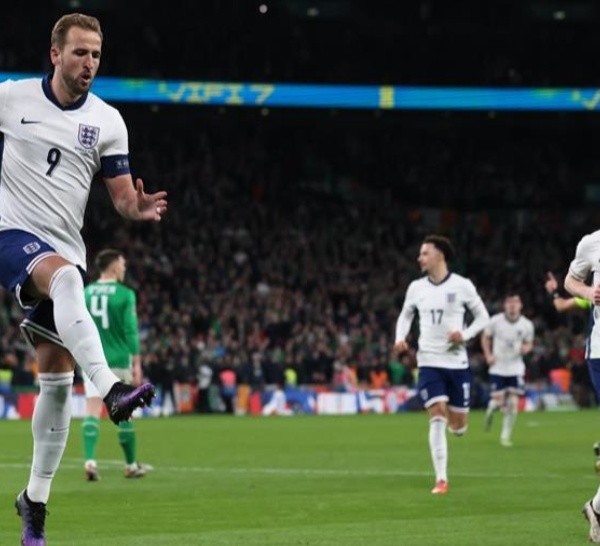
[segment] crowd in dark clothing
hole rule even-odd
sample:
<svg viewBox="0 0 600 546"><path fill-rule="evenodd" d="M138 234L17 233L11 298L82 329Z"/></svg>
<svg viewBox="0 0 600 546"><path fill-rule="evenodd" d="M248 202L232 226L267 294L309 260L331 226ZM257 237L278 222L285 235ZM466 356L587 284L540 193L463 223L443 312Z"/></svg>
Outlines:
<svg viewBox="0 0 600 546"><path fill-rule="evenodd" d="M600 192L595 161L596 121L586 116L468 113L296 111L131 105L119 105L130 129L132 170L151 189L169 189L170 213L160 225L152 226L126 223L116 216L100 183L92 193L84 232L90 258L107 245L125 251L129 265L128 282L137 290L145 372L168 393L176 381L195 381L202 364L235 370L240 381L259 387L284 381L285 370L294 370L297 383L332 385L349 365L360 382L371 383L384 368L391 383L411 383L414 354L395 360L390 353L396 319L408 283L419 274L415 260L422 237L433 232L450 235L459 252L453 269L473 279L491 313L499 311L505 290L518 289L537 328L536 348L529 366L529 380L546 380L550 371L572 360L573 335L584 331L585 316L557 317L542 287L547 269L563 276L579 238L599 225L595 208ZM161 3L139 17L141 1L93 3L89 12L100 17L105 35L100 75L226 81L279 81L430 85L592 86L597 75L589 69L598 37L592 12L552 10L521 1L447 3L440 0L316 2L311 4L281 0L259 3L230 0L208 0L179 7ZM31 18L26 5L15 4L0 17L0 71L48 72L48 24L65 12L60 3L46 3ZM36 369L16 327L23 314L8 294L1 293L1 367L13 372L13 383L33 384ZM477 341L472 343L474 366L481 366Z"/></svg>
<svg viewBox="0 0 600 546"><path fill-rule="evenodd" d="M285 382L285 370L294 370L297 384L335 385L338 370L351 367L358 382L368 385L385 369L389 383L411 384L414 353L395 359L391 354L395 324L408 283L420 274L415 260L422 237L433 232L450 235L459 253L452 269L472 279L491 313L499 312L506 290L517 289L525 302L524 311L536 324L536 345L528 366L528 381L546 383L552 369L569 365L576 335L585 331L585 315L557 316L542 285L548 269L564 276L578 239L598 225L598 215L588 210L579 180L591 174L584 157L586 144L565 146L562 153L544 153L560 148L553 137L526 140L531 165L521 170L525 141L517 138L503 143L503 151L466 126L456 135L440 136L434 124L424 129L403 121L386 124L386 137L371 139L380 125L376 118L318 119L320 124L313 124L301 113L288 113L286 118L262 118L256 113L235 115L174 108L153 113L134 106L122 109L131 127L132 172L146 181L147 187L166 187L170 202L168 216L158 225L126 223L112 210L105 188L98 182L92 192L84 232L91 262L95 253L108 245L124 251L128 261L128 282L137 292L144 367L148 377L169 391L174 381L196 381L202 363L210 365L217 383L220 369L234 369L238 381L256 388ZM18 370L25 370L27 352L17 331L20 311L8 295L2 294L2 346L5 355L18 355ZM477 340L471 343L472 365L484 377L485 368ZM491 205L487 188L499 188ZM473 183L460 185L458 172ZM367 165L386 179L378 181Z"/></svg>

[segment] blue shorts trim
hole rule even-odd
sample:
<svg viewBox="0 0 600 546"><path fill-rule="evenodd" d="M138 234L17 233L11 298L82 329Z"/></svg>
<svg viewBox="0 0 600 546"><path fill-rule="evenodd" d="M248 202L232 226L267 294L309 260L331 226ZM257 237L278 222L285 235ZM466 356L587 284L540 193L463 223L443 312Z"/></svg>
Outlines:
<svg viewBox="0 0 600 546"><path fill-rule="evenodd" d="M494 374L489 375L491 393L509 392L513 392L517 394L525 394L525 385L523 377L518 375L512 376L502 376Z"/></svg>
<svg viewBox="0 0 600 546"><path fill-rule="evenodd" d="M426 408L438 402L443 401L447 402L449 407L455 411L464 412L468 412L470 405L470 397L472 378L472 373L470 368L462 369L452 369L428 367L418 367L418 384L417 386L419 395Z"/></svg>
<svg viewBox="0 0 600 546"><path fill-rule="evenodd" d="M588 368L592 383L594 387L596 394L597 398L600 399L600 359L588 359Z"/></svg>

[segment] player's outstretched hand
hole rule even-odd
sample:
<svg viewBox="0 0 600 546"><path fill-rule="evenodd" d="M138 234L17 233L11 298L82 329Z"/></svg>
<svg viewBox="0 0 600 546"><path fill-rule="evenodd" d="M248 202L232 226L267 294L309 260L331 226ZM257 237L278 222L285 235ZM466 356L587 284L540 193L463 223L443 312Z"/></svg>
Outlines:
<svg viewBox="0 0 600 546"><path fill-rule="evenodd" d="M167 191L161 191L151 194L144 193L144 185L141 178L136 179L137 205L141 220L145 220L159 222L167 210Z"/></svg>

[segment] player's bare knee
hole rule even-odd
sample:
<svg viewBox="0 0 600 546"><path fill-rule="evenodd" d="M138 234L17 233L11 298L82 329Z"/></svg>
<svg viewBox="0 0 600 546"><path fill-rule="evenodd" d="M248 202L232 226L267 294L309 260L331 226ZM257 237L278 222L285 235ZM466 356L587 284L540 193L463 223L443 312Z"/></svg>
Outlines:
<svg viewBox="0 0 600 546"><path fill-rule="evenodd" d="M437 402L426 408L430 418L440 417L446 419L447 419L448 415L447 406L445 402Z"/></svg>
<svg viewBox="0 0 600 546"><path fill-rule="evenodd" d="M468 428L468 418L466 413L459 413L453 412L450 417L448 428L449 432L457 436L463 436L466 432Z"/></svg>
<svg viewBox="0 0 600 546"><path fill-rule="evenodd" d="M448 429L449 431L456 436L463 436L467 431L468 427L467 423L462 426L457 427L449 426Z"/></svg>

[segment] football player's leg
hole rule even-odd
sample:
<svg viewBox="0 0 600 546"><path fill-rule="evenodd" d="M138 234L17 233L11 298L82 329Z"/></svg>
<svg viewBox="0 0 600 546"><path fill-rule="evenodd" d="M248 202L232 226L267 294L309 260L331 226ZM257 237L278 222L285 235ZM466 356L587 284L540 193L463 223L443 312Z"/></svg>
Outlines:
<svg viewBox="0 0 600 546"><path fill-rule="evenodd" d="M496 376L490 376L490 386L491 390L490 397L486 411L484 421L484 429L487 433L491 428L493 420L494 414L499 408L501 408L504 402L504 393L501 387L498 383Z"/></svg>
<svg viewBox="0 0 600 546"><path fill-rule="evenodd" d="M501 441L502 445L509 446L511 445L511 439L518 412L518 395L513 392L508 392L506 402L505 412L503 418L501 437Z"/></svg>
<svg viewBox="0 0 600 546"><path fill-rule="evenodd" d="M35 296L51 298L54 303L53 310L56 328L62 342L96 387L102 399L107 395L113 385L119 381L116 375L108 368L97 329L85 305L84 288L82 277L78 269L63 258L55 254L47 257L36 264L24 289Z"/></svg>
<svg viewBox="0 0 600 546"><path fill-rule="evenodd" d="M48 342L40 342L36 348L40 371L39 378L40 392L35 405L32 422L32 428L34 443L32 467L26 495L33 502L47 503L53 478L58 467L67 442L71 415L71 397L73 381L73 359L66 349Z"/></svg>
<svg viewBox="0 0 600 546"><path fill-rule="evenodd" d="M445 415L446 410L446 406L445 402L440 402L429 408L428 407L429 417L429 444L431 457L436 479L436 484L440 482L447 482L447 475L448 453L446 432L447 424L447 419Z"/></svg>
<svg viewBox="0 0 600 546"><path fill-rule="evenodd" d="M458 370L449 370L448 375L449 379L447 383L448 395L449 400L448 405L448 428L450 432L457 436L462 436L467 432L468 424L468 418L470 407L470 395L472 379L470 369L460 369Z"/></svg>
<svg viewBox="0 0 600 546"><path fill-rule="evenodd" d="M124 421L118 424L119 429L118 434L119 442L123 451L125 459L127 465L134 465L137 461L137 455L136 434L133 422L129 421Z"/></svg>
<svg viewBox="0 0 600 546"><path fill-rule="evenodd" d="M447 475L448 453L446 432L447 424L447 395L443 372L436 368L423 367L419 371L418 391L429 416L429 445L431 457L436 478L436 486L432 492L437 493L438 485L443 482L444 486L447 482Z"/></svg>
<svg viewBox="0 0 600 546"><path fill-rule="evenodd" d="M102 400L94 386L84 372L84 384L86 399L86 412L85 417L82 423L82 433L84 460L85 478L89 481L96 481L99 479L96 455L96 450L99 439L100 431L100 420L102 409Z"/></svg>

